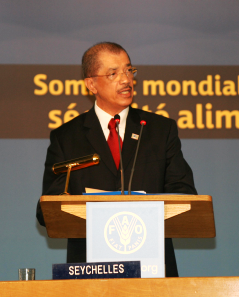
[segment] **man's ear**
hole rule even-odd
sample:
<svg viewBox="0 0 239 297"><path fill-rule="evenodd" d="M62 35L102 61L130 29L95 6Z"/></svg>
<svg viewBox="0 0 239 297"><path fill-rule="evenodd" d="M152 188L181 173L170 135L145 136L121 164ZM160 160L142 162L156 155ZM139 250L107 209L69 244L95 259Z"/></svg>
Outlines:
<svg viewBox="0 0 239 297"><path fill-rule="evenodd" d="M97 94L97 90L95 86L95 82L93 78L85 78L84 81L86 86L92 93L96 95Z"/></svg>

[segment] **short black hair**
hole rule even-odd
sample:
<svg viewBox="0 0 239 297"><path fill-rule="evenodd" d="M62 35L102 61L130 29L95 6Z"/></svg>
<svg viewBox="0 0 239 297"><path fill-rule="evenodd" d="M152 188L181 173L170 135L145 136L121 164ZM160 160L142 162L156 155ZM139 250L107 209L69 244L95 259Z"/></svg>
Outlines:
<svg viewBox="0 0 239 297"><path fill-rule="evenodd" d="M124 51L127 55L130 61L130 58L126 50L120 45L116 43L110 42L100 42L102 43L98 43L91 47L86 51L85 52L82 58L82 70L83 78L88 78L95 75L100 67L100 61L98 61L98 54L101 52L107 52L118 54L122 51Z"/></svg>

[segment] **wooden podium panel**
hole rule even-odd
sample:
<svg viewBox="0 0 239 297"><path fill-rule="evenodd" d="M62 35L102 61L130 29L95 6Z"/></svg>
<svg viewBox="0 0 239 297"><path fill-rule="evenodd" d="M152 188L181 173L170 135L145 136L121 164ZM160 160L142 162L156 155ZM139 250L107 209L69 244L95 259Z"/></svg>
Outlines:
<svg viewBox="0 0 239 297"><path fill-rule="evenodd" d="M69 297L77 296L92 297L106 296L123 297L149 297L153 296L168 297L179 297L177 296L190 297L194 296L203 297L235 297L239 296L239 277L194 277L192 278L173 278L151 279L116 279L94 280L59 280L37 281L16 281L0 282L0 296L3 297L15 296L20 297L62 297L60 296Z"/></svg>
<svg viewBox="0 0 239 297"><path fill-rule="evenodd" d="M205 195L119 195L56 195L54 196L42 196L40 200L46 226L49 237L56 238L82 238L86 237L86 202L112 202L129 201L133 202L140 201L164 201L165 205L165 237L174 238L178 238L182 237L187 238L206 238L215 237L215 228L212 201L212 197Z"/></svg>

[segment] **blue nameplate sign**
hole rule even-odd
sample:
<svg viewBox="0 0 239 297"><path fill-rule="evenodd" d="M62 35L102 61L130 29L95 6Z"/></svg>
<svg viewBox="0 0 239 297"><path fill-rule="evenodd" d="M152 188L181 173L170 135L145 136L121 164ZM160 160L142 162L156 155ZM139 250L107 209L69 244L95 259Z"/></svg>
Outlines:
<svg viewBox="0 0 239 297"><path fill-rule="evenodd" d="M54 264L52 266L52 280L67 279L90 279L113 278L140 278L141 274L140 261L123 261L121 262L104 262L88 263Z"/></svg>

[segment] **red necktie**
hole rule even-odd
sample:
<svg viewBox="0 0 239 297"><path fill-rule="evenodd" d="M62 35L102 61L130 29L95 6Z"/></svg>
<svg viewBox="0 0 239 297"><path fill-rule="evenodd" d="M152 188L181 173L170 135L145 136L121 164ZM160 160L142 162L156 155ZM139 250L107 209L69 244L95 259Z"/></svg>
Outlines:
<svg viewBox="0 0 239 297"><path fill-rule="evenodd" d="M120 158L119 146L118 139L118 135L116 129L116 123L114 119L115 118L112 118L109 123L108 126L110 133L107 141L113 157L117 169L119 168ZM122 140L120 136L120 140L121 150L122 148Z"/></svg>

